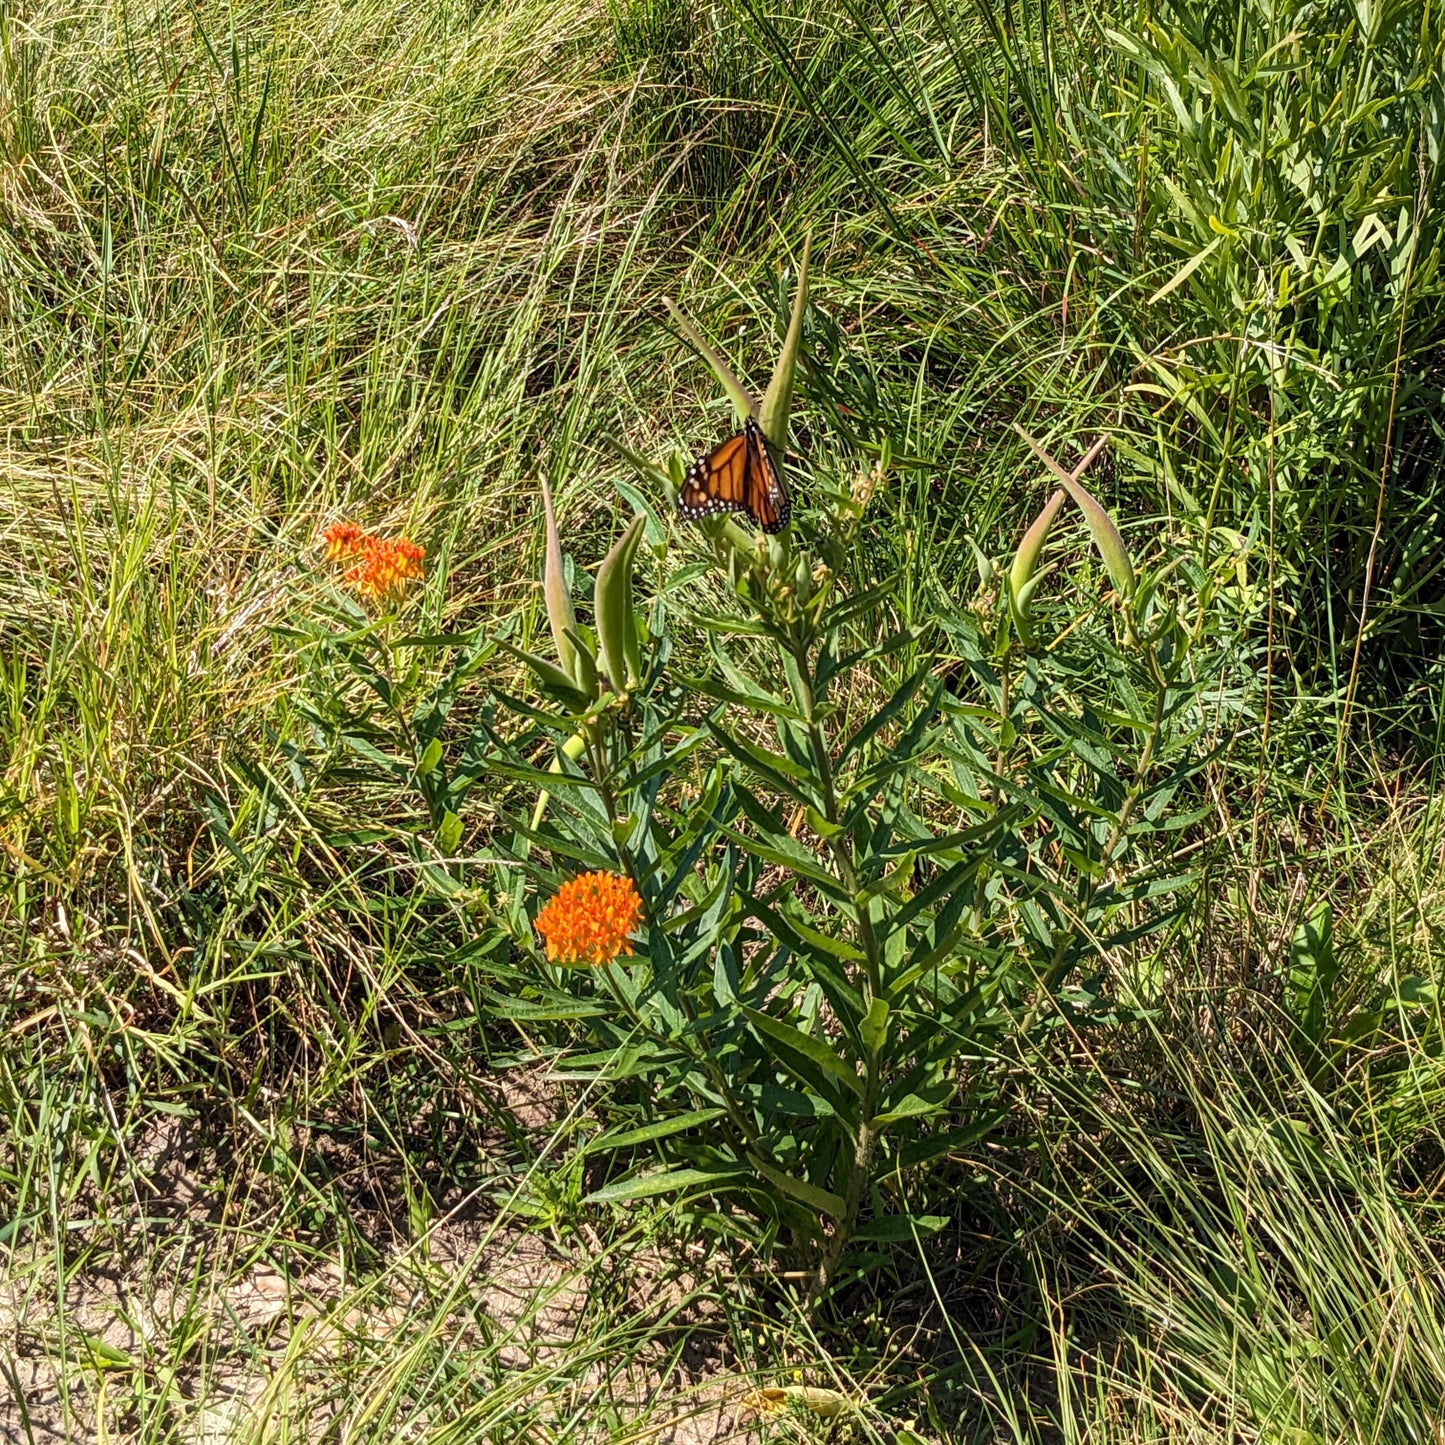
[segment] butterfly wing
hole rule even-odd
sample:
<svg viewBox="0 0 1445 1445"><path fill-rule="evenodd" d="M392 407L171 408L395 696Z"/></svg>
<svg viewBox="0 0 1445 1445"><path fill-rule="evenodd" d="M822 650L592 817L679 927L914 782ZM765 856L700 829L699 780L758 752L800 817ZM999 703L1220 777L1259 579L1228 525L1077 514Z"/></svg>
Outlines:
<svg viewBox="0 0 1445 1445"><path fill-rule="evenodd" d="M743 429L694 461L688 468L676 501L679 517L691 521L726 513L745 513L767 533L777 533L787 524L792 507L756 421L749 417Z"/></svg>
<svg viewBox="0 0 1445 1445"><path fill-rule="evenodd" d="M748 487L746 498L748 512L764 533L777 534L787 525L791 514L791 503L779 473L773 463L765 439L754 421L749 417L744 433L749 449L750 462L746 476Z"/></svg>
<svg viewBox="0 0 1445 1445"><path fill-rule="evenodd" d="M725 513L748 511L747 499L747 475L749 464L747 431L726 439L711 451L698 458L689 466L677 498L677 512L683 520L693 521Z"/></svg>

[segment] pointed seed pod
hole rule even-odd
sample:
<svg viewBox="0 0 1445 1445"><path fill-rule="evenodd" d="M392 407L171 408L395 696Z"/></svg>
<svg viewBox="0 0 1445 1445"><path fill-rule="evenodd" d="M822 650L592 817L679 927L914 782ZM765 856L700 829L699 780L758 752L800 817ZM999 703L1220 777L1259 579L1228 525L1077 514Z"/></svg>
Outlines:
<svg viewBox="0 0 1445 1445"><path fill-rule="evenodd" d="M545 546L543 576L544 595L550 628L562 670L580 685L575 649L566 634L576 627L575 615L566 583L563 560L550 488L545 478L541 482L544 505L545 527Z"/></svg>
<svg viewBox="0 0 1445 1445"><path fill-rule="evenodd" d="M635 616L632 601L632 564L644 519L638 514L610 551L599 569L595 589L595 614L601 667L613 691L619 694L625 693L628 685L628 653L626 635L629 625L634 631L633 649L635 653Z"/></svg>
<svg viewBox="0 0 1445 1445"><path fill-rule="evenodd" d="M801 343L807 298L807 276L811 245L811 234L804 243L789 326L782 351L763 399L759 415L759 424L764 436L774 450L774 466L780 464L788 446L790 418L795 373Z"/></svg>

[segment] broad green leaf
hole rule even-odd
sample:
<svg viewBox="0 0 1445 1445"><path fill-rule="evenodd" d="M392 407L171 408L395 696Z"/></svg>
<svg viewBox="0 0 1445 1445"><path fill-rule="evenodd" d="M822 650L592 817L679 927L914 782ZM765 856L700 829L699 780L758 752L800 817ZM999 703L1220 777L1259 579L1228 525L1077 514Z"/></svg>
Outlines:
<svg viewBox="0 0 1445 1445"><path fill-rule="evenodd" d="M897 688L893 695L873 717L853 734L841 751L840 762L863 747L883 729L895 721L910 702L930 672L931 664L926 663ZM925 703L924 712L928 713L932 709Z"/></svg>
<svg viewBox="0 0 1445 1445"><path fill-rule="evenodd" d="M720 1106L689 1111L647 1125L622 1130L616 1133L605 1132L588 1142L585 1149L587 1153L618 1149L671 1136L720 1118L725 1112Z"/></svg>
<svg viewBox="0 0 1445 1445"><path fill-rule="evenodd" d="M853 1238L860 1241L898 1243L910 1241L915 1238L928 1238L945 1228L950 1221L950 1216L901 1214L897 1215L887 1215L867 1221L855 1228Z"/></svg>
<svg viewBox="0 0 1445 1445"><path fill-rule="evenodd" d="M611 1183L585 1196L584 1203L617 1203L686 1190L700 1191L725 1190L749 1182L748 1172L738 1167L720 1167L715 1169L682 1168L639 1175Z"/></svg>
<svg viewBox="0 0 1445 1445"><path fill-rule="evenodd" d="M898 574L893 574L876 586L861 593L851 595L827 612L822 619L822 626L829 630L840 629L848 623L896 597L898 589Z"/></svg>
<svg viewBox="0 0 1445 1445"><path fill-rule="evenodd" d="M748 1156L750 1162L759 1175L777 1188L820 1214L836 1220L841 1218L846 1208L845 1202L840 1196L806 1182L770 1165L755 1152L750 1152Z"/></svg>
<svg viewBox="0 0 1445 1445"><path fill-rule="evenodd" d="M863 962L866 956L862 949L847 941L825 933L790 912L781 915L782 926L786 926L792 935L791 942L796 949L801 944L804 952L811 948L824 952L847 964ZM775 927L779 926L779 916L768 910L766 919Z"/></svg>
<svg viewBox="0 0 1445 1445"><path fill-rule="evenodd" d="M794 872L814 883L830 897L840 901L851 901L842 887L816 856L781 829L774 831L770 828L768 838L750 837L732 828L722 828L722 832L753 856ZM754 795L744 807L755 826L763 827L761 820L770 816ZM739 785L733 790L741 804L749 791Z"/></svg>
<svg viewBox="0 0 1445 1445"><path fill-rule="evenodd" d="M769 842L785 847L791 844L800 847L790 836L779 815L745 785L735 783L733 792L744 814Z"/></svg>
<svg viewBox="0 0 1445 1445"><path fill-rule="evenodd" d="M577 999L568 995L548 994L540 1001L521 1000L513 996L489 991L487 997L499 1013L504 1010L507 1017L525 1021L540 1021L606 1017L613 1011L616 1005L604 1005L595 1001Z"/></svg>
<svg viewBox="0 0 1445 1445"><path fill-rule="evenodd" d="M1298 926L1291 941L1289 955L1290 1002L1295 1019L1311 1043L1318 1044L1323 1040L1340 970L1340 962L1334 946L1332 909L1328 899L1321 901Z"/></svg>
<svg viewBox="0 0 1445 1445"><path fill-rule="evenodd" d="M745 692L730 688L707 678L687 678L686 684L690 691L737 708L753 710L787 718L800 723L804 721L802 715L792 706L762 693L749 691Z"/></svg>
<svg viewBox="0 0 1445 1445"><path fill-rule="evenodd" d="M844 1085L861 1100L864 1089L862 1080L838 1055L836 1051L814 1036L768 1014L746 1005L740 1005L741 1011L759 1031L794 1050Z"/></svg>
<svg viewBox="0 0 1445 1445"><path fill-rule="evenodd" d="M929 1101L913 1093L899 1100L897 1104L868 1121L869 1127L876 1130L881 1130L903 1120L938 1113L942 1106Z"/></svg>
<svg viewBox="0 0 1445 1445"><path fill-rule="evenodd" d="M881 1048L887 1037L890 1007L887 1001L880 997L875 997L859 1027L862 1043L870 1054L877 1054Z"/></svg>
<svg viewBox="0 0 1445 1445"><path fill-rule="evenodd" d="M907 1169L929 1161L952 1150L965 1148L993 1132L1006 1117L1006 1111L996 1110L988 1113L972 1124L923 1138L900 1149L896 1157L899 1169Z"/></svg>
<svg viewBox="0 0 1445 1445"><path fill-rule="evenodd" d="M343 734L343 740L348 747L358 755L367 759L393 776L402 779L409 770L404 762L383 752L367 739L355 734Z"/></svg>
<svg viewBox="0 0 1445 1445"><path fill-rule="evenodd" d="M811 770L800 765L784 755L763 749L729 733L712 721L709 726L717 740L740 761L753 768L772 785L803 802L811 803L815 801L810 792L800 791L800 785L806 785L809 789L816 788L817 780Z"/></svg>
<svg viewBox="0 0 1445 1445"><path fill-rule="evenodd" d="M1210 242L1192 257L1162 286L1149 297L1146 304L1152 307L1166 298L1193 275L1225 240L1224 236L1220 235Z"/></svg>

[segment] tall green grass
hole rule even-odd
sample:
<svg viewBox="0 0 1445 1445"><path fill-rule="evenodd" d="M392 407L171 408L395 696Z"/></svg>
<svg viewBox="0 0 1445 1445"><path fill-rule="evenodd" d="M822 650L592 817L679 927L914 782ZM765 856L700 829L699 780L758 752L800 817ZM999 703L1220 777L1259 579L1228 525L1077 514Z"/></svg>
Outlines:
<svg viewBox="0 0 1445 1445"><path fill-rule="evenodd" d="M193 1439L208 1408L232 1438L639 1439L713 1397L802 1378L856 1402L838 1426L798 1408L758 1425L773 1438L1372 1441L1435 1439L1445 1398L1438 1299L1440 811L1431 804L1438 756L1439 17L1425 3L1142 7L626 3L252 6L31 3L0 17L0 516L10 564L0 571L0 1256L10 1292L0 1364L16 1393L33 1359L51 1360L73 1438ZM1110 975L1144 1012L1009 1060L1017 1131L1000 1149L960 1156L917 1204L955 1224L810 1320L766 1263L740 1250L700 1252L661 1208L618 1219L590 1206L574 1146L596 1100L561 1087L540 1124L515 1103L526 1038L497 1015L512 965L477 948L476 898L439 896L408 849L409 805L333 758L313 767L306 664L281 629L324 600L314 540L338 516L408 529L430 548L417 633L499 622L540 633L538 476L552 478L568 536L615 532L613 434L652 456L722 433L704 368L667 329L658 298L677 293L754 381L776 348L786 269L811 225L816 282L798 446L893 445L885 521L862 543L895 568L906 619L929 626L939 594L971 599L974 540L997 555L1043 497L1008 423L1019 417L1063 455L1102 429L1117 439L1099 485L1135 540L1227 521L1247 544L1237 658L1266 676L1215 761L1188 849L1209 862L1189 932ZM429 1231L454 1211L518 1251L537 1239L556 1259L533 1304L580 1281L594 1296L539 1353L486 1289L495 1262L427 1260ZM1340 955L1315 1042L1349 1038L1322 1071L1290 1017L1290 940L1323 899ZM288 1277L305 1329L237 1330L224 1301L264 1265ZM147 1321L118 1347L76 1300L102 1274L120 1277L105 1306ZM267 1377L262 1408L223 1405L251 1370ZM688 1272L673 1303L638 1309L671 1270ZM479 795L461 848L485 836L495 814ZM156 1151L181 1131L186 1185ZM1058 585L1094 586L1082 560Z"/></svg>
<svg viewBox="0 0 1445 1445"><path fill-rule="evenodd" d="M869 268L868 301L909 317L936 381L970 399L948 437L952 449L1000 447L1000 419L1034 412L1071 429L1107 425L1118 435L1119 496L1135 506L1230 522L1261 542L1271 582L1288 595L1271 620L1310 684L1353 693L1362 638L1380 702L1431 663L1439 590L1434 367L1442 332L1438 219L1445 120L1439 89L1441 26L1430 5L1268 4L1018 7L980 3L880 12L856 4L784 18L750 2L736 9L799 102L824 130L832 163L810 203L824 213L860 199L891 265ZM850 66L810 66L851 36Z"/></svg>

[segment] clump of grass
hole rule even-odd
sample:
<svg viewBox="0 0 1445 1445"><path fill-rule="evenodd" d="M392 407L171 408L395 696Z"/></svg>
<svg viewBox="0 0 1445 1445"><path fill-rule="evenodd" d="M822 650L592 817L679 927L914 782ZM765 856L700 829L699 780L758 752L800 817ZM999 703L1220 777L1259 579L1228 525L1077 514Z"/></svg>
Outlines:
<svg viewBox="0 0 1445 1445"><path fill-rule="evenodd" d="M1412 1440L1434 1428L1445 1405L1445 1335L1438 1305L1441 1282L1436 1250L1370 1135L1384 1121L1365 1111L1347 1123L1298 1066L1266 1064L1259 1040L1243 1039L1234 1049L1220 1040L1187 1053L1172 1041L1143 1097L1168 1102L1140 1128L1137 1090L1088 1103L1069 1087L1066 1106L1074 1123L1097 1119L1082 1153L1059 1158L1049 1183L1059 1226L1079 1238L1099 1272L1090 1286L1059 1263L1046 1233L1033 1248L1036 1279L1062 1316L1075 1320L1057 1361L1072 1383L1059 1406L1062 1424L1101 1411L1119 1428L1128 1409L1144 1407L1160 1439L1247 1429L1269 1438ZM1125 1352L1110 1342L1121 1314L1130 1321ZM1087 1192L1065 1181L1063 1171L1089 1178Z"/></svg>
<svg viewBox="0 0 1445 1445"><path fill-rule="evenodd" d="M1439 348L1437 21L1423 6L1222 7L1016 13L919 3L879 16L844 0L781 16L751 4L299 6L258 19L165 0L139 7L33 5L0 21L1 512L10 565L0 574L0 1258L0 1392L31 1402L41 1360L60 1401L4 1417L5 1429L177 1438L206 1427L236 1440L345 1430L350 1437L636 1439L711 1400L765 1387L834 1390L849 1412L821 1416L797 1392L758 1432L820 1438L1427 1439L1443 1409L1437 1265L1439 827L1435 679L1434 382ZM426 546L429 574L404 615L417 638L511 625L520 643L544 633L535 478L554 477L564 529L590 544L616 532L614 433L646 455L712 441L703 371L658 315L658 297L680 293L746 377L764 369L784 319L794 237L813 224L816 266L794 445L807 455L890 452L896 464L846 567L897 578L893 606L910 627L974 596L974 542L993 555L1045 498L1027 495L1015 415L1061 456L1087 430L1118 438L1092 481L1143 553L1163 524L1203 548L1237 531L1236 673L1263 675L1262 696L1225 698L1181 859L1207 861L1186 930L1099 958L1099 992L1139 1013L1049 1011L1038 1048L1003 1058L1015 1133L941 1165L909 1207L957 1222L805 1315L773 1264L736 1239L702 1253L662 1205L584 1206L598 1093L523 1068L538 1037L565 1048L573 1025L514 1007L528 972L485 923L498 889L416 847L424 810L359 752L320 753L299 616L357 626L319 567L322 529L342 516ZM1324 903L1332 925L1331 985L1310 995L1295 939ZM514 1319L487 1290L534 1247L553 1261ZM1061 596L1098 584L1081 531L1059 529ZM503 798L474 792L448 858L488 838ZM878 659L851 705L889 697L904 674ZM267 1324L238 1318L278 1278L287 1303ZM443 680L441 650L418 645L417 694ZM594 1301L558 1323L556 1302L590 1290Z"/></svg>
<svg viewBox="0 0 1445 1445"><path fill-rule="evenodd" d="M1432 469L1439 434L1430 416L1433 369L1445 329L1438 282L1441 153L1431 76L1445 38L1425 8L1231 4L1003 16L987 6L919 7L888 27L849 4L778 22L747 2L736 7L801 103L825 127L834 166L819 177L818 198L864 197L889 259L854 283L873 309L898 308L927 340L928 366L972 399L953 421L954 446L998 448L1001 417L1031 413L1121 432L1121 495L1266 538L1264 567L1290 600L1272 612L1273 645L1292 649L1299 669L1344 694L1361 685L1357 644L1369 632L1379 679L1409 673L1399 649L1384 646L1398 627L1417 668L1432 655L1425 613L1438 598ZM855 71L811 70L809 58L861 29Z"/></svg>

